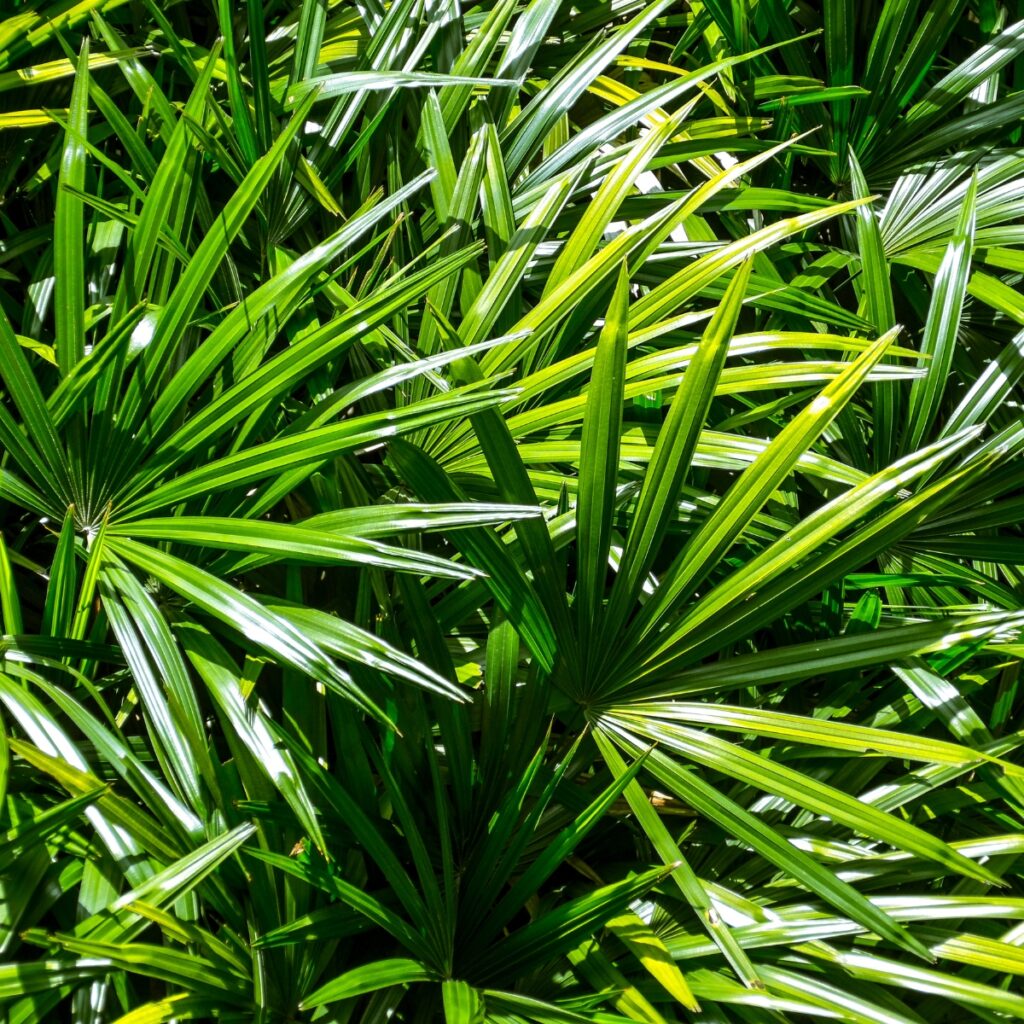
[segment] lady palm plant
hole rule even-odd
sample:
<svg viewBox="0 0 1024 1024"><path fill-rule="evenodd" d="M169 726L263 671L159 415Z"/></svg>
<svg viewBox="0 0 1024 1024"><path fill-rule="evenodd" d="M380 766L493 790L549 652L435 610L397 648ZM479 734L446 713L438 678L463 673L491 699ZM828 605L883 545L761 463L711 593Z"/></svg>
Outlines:
<svg viewBox="0 0 1024 1024"><path fill-rule="evenodd" d="M4 631L0 669L0 1009L6 1021L156 1022L771 1022L814 1018L905 1024L1024 1018L1018 694L1021 611L1021 238L1024 168L1017 145L1024 34L1015 4L962 0L748 4L531 0L169 4L96 0L83 4L16 3L0 27L3 229L0 257L0 608Z"/></svg>

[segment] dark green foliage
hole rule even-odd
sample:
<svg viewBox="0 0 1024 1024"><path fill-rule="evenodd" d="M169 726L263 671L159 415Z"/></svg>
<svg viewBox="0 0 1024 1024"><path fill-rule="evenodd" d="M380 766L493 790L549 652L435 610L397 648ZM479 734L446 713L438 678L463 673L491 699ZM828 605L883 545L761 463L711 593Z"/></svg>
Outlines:
<svg viewBox="0 0 1024 1024"><path fill-rule="evenodd" d="M382 0L14 2L0 20L0 1013L3 1023L158 1024L174 1022L774 1024L813 1018L906 1024L1024 1019L1024 776L1018 678L1022 650L1024 274L1024 9L1014 0L733 1Z"/></svg>

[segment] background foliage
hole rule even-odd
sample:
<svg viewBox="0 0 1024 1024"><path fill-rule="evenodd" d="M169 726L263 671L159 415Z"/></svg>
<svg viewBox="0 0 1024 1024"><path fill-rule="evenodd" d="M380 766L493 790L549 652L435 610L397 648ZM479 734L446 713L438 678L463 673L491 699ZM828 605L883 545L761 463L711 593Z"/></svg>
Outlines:
<svg viewBox="0 0 1024 1024"><path fill-rule="evenodd" d="M0 892L0 1014L5 1022L172 1022L774 1022L820 1018L864 1024L1024 1019L1024 770L1020 766L1024 320L1024 13L1018 0L656 0L293 0L7 2L0 26Z"/></svg>

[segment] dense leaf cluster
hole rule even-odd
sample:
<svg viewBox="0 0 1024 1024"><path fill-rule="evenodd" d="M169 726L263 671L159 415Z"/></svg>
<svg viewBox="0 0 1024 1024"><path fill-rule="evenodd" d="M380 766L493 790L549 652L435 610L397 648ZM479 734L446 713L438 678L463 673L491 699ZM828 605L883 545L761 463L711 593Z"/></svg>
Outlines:
<svg viewBox="0 0 1024 1024"><path fill-rule="evenodd" d="M3 1024L168 1024L185 1021L453 1024L768 1024L819 1018L859 1024L954 1024L1024 1019L1024 787L1018 633L1024 622L1024 329L1024 5L1018 0L250 0L7 0L0 26L0 1013Z"/></svg>

